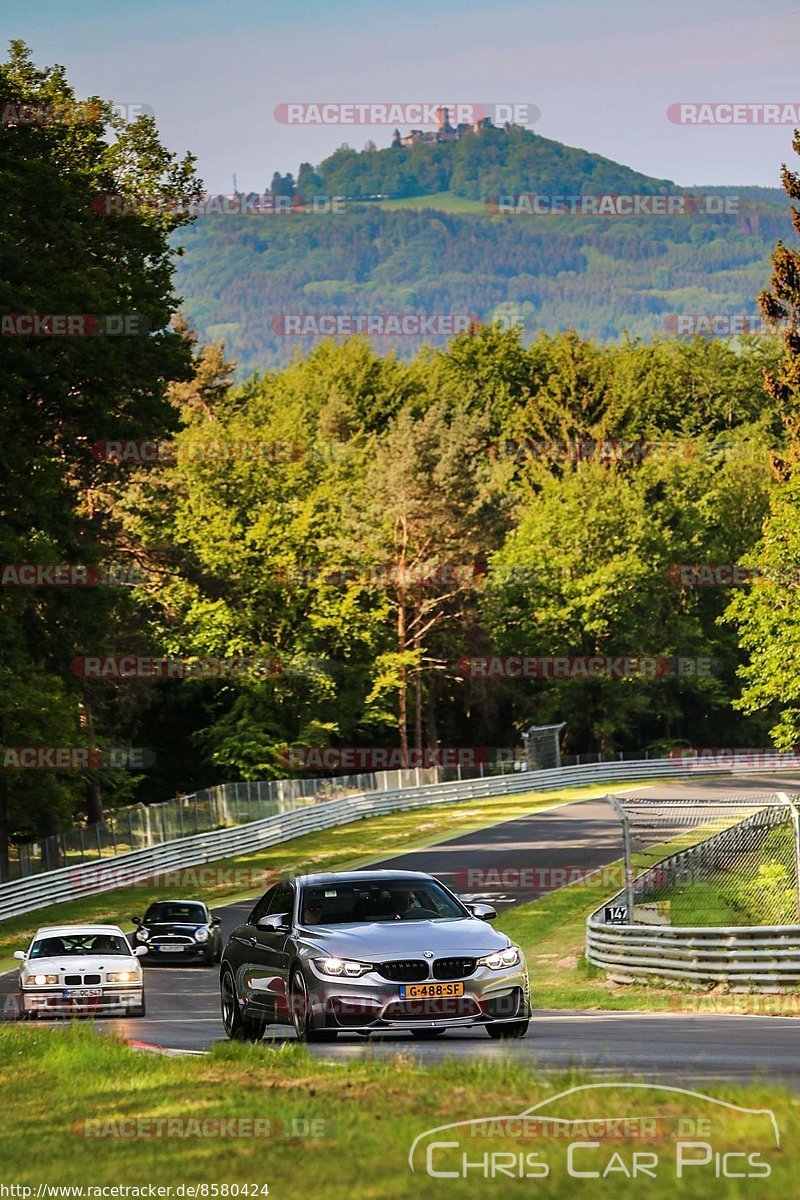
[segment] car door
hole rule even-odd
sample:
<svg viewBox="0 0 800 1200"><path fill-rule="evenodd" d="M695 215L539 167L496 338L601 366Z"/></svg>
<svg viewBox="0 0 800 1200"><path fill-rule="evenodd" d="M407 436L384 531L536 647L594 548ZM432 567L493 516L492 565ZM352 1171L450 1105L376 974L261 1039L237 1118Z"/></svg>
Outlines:
<svg viewBox="0 0 800 1200"><path fill-rule="evenodd" d="M235 928L231 935L225 950L225 958L234 969L237 994L251 999L252 988L250 982L259 967L257 956L256 922L266 914L277 890L277 885L270 889L259 899L245 922Z"/></svg>
<svg viewBox="0 0 800 1200"><path fill-rule="evenodd" d="M258 923L260 916L256 916L254 955L255 962L250 991L251 1000L275 1019L285 1019L288 1011L287 997L289 957L287 951L287 944L291 930L295 899L295 890L293 884L287 882L278 885L274 890L264 915L268 917L282 915L286 918L279 927L259 928Z"/></svg>

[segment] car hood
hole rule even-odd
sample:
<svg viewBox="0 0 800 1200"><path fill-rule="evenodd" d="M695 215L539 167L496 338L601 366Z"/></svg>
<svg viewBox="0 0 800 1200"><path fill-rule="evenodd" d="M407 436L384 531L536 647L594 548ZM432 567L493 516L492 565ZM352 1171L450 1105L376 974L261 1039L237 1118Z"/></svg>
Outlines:
<svg viewBox="0 0 800 1200"><path fill-rule="evenodd" d="M168 933L185 934L192 934L198 929L206 926L209 922L161 922L157 923L147 922L143 922L143 927L147 929L151 934L164 934Z"/></svg>
<svg viewBox="0 0 800 1200"><path fill-rule="evenodd" d="M106 955L92 956L67 956L30 959L20 963L20 970L26 970L32 974L43 974L64 972L69 973L93 972L100 970L132 970L139 967L139 960L133 955Z"/></svg>
<svg viewBox="0 0 800 1200"><path fill-rule="evenodd" d="M436 956L461 954L471 956L487 954L510 945L508 937L491 928L486 922L470 918L436 921L386 921L339 926L333 925L304 928L299 940L305 945L331 956L373 961L419 956L425 951L432 951Z"/></svg>

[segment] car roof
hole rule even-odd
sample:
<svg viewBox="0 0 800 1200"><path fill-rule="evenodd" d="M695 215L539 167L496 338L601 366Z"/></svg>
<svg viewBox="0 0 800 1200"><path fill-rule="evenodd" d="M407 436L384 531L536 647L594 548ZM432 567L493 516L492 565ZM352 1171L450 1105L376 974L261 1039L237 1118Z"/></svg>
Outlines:
<svg viewBox="0 0 800 1200"><path fill-rule="evenodd" d="M168 903L181 904L195 904L205 908L207 907L206 902L200 899L190 898L160 897L149 902L147 906L148 909L156 904Z"/></svg>
<svg viewBox="0 0 800 1200"><path fill-rule="evenodd" d="M41 927L35 933L34 938L45 936L55 936L94 933L115 934L125 936L120 928L115 925L85 924L65 925Z"/></svg>
<svg viewBox="0 0 800 1200"><path fill-rule="evenodd" d="M390 869L381 870L355 870L343 872L315 873L296 877L295 882L301 885L315 885L350 882L365 882L390 879L399 882L430 881L433 877L427 873L414 871Z"/></svg>

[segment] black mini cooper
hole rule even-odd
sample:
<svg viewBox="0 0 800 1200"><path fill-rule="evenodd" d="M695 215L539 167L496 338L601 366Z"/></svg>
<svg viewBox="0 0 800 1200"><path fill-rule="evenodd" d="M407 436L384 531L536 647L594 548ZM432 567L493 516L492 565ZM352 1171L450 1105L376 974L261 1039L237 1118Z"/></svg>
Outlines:
<svg viewBox="0 0 800 1200"><path fill-rule="evenodd" d="M219 918L212 916L205 903L198 901L172 900L161 900L151 903L143 917L133 917L132 921L138 928L132 939L135 945L146 946L150 963L161 961L190 961L209 966L219 962L222 951L222 938Z"/></svg>

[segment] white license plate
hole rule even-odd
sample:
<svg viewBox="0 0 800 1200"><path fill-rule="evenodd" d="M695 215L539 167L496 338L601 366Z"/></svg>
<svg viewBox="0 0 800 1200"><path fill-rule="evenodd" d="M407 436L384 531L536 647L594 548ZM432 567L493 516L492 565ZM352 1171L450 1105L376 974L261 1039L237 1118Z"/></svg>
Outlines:
<svg viewBox="0 0 800 1200"><path fill-rule="evenodd" d="M84 988L76 989L66 989L66 997L71 998L102 997L102 988Z"/></svg>
<svg viewBox="0 0 800 1200"><path fill-rule="evenodd" d="M181 952L185 948L182 946L161 946L156 948L163 953L177 953Z"/></svg>

